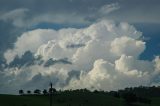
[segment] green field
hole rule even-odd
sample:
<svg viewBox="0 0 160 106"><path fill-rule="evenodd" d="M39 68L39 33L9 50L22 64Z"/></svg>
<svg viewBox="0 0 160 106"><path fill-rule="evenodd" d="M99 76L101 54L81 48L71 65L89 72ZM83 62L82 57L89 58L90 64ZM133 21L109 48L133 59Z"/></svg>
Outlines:
<svg viewBox="0 0 160 106"><path fill-rule="evenodd" d="M135 103L131 105L132 104L127 105L124 100L124 99L112 97L112 96L100 94L89 93L87 94L80 93L74 94L76 93L71 93L67 94L63 93L64 94L60 94L53 96L53 106L160 106L160 98L153 98L151 104L145 104ZM0 106L49 106L49 96L39 95L22 95L24 96L16 95L0 95Z"/></svg>

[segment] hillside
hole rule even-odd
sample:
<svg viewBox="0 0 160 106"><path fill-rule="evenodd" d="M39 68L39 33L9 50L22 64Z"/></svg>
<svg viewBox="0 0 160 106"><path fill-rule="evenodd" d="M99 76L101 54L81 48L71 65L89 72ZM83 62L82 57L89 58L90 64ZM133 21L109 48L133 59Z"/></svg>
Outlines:
<svg viewBox="0 0 160 106"><path fill-rule="evenodd" d="M64 95L60 94L61 95L53 96L53 106L107 106L105 105L110 104L110 106L123 106L124 104L123 100L113 97L104 95L94 94L63 94ZM25 95L21 96L17 95L0 95L0 106L49 106L49 96L39 95Z"/></svg>
<svg viewBox="0 0 160 106"><path fill-rule="evenodd" d="M136 103L128 104L126 103L124 99L111 96L105 93L96 93L90 92L86 93L78 92L64 92L54 95L53 96L53 106L160 106L160 98L154 98L150 99L152 100L151 104ZM49 106L49 100L50 100L48 95L0 95L0 106Z"/></svg>

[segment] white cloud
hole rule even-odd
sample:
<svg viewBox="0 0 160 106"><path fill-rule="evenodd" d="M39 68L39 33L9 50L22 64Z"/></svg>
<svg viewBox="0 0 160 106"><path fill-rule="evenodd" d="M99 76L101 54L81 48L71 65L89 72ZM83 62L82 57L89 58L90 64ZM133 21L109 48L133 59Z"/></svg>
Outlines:
<svg viewBox="0 0 160 106"><path fill-rule="evenodd" d="M146 72L142 72L139 70L131 70L125 73L123 73L115 69L115 65L109 62L102 59L98 59L100 60L96 60L94 64L93 69L86 74L83 74L80 78L80 80L72 80L69 85L69 86L65 87L68 89L69 88L75 89L80 88L97 89L110 90L115 90L131 86L149 85L150 81L150 79L149 74L145 73Z"/></svg>
<svg viewBox="0 0 160 106"><path fill-rule="evenodd" d="M28 67L24 67L20 69L7 69L4 74L9 76L7 81L14 83L23 77L25 81L14 86L25 87L29 84L31 85L39 79L36 85L41 88L45 87L49 80L53 81L56 88L65 88L63 89L78 88L100 89L107 90L113 90L123 88L130 86L149 85L153 84L155 79L159 74L159 57L152 61L139 60L140 54L144 51L145 47L145 42L140 40L142 33L138 31L131 25L124 23L117 24L112 21L108 21L104 20L91 25L88 27L80 29L69 28L56 31L52 29L41 29L28 32L24 33L17 41L14 48L12 50L8 50L5 54L5 58L7 59L8 63L13 60L15 55L21 56L25 51L29 50L36 55L41 55L44 60L47 60L51 58L57 59L66 58L73 63L69 65L59 64L53 65L55 66L44 67L40 65L35 65ZM80 73L79 78L73 76L69 76L69 74L72 70L76 70L76 73ZM76 45L79 44L83 44L83 46L80 46L68 48L67 45ZM7 74L11 72L13 74ZM48 78L49 75L51 79ZM16 71L9 71L14 70Z"/></svg>
<svg viewBox="0 0 160 106"><path fill-rule="evenodd" d="M136 40L135 39L124 36L125 37L117 38L116 39L112 41L111 46L111 52L119 56L123 55L124 54L129 56L133 56L138 57L145 49L145 42Z"/></svg>
<svg viewBox="0 0 160 106"><path fill-rule="evenodd" d="M16 9L8 12L9 13L2 14L2 17L1 15L0 20L9 21L11 21L13 24L14 25L18 27L20 27L24 26L25 23L23 23L27 21L24 21L24 19L27 15L26 14L27 11L28 13L29 9L23 8L18 8L20 9Z"/></svg>
<svg viewBox="0 0 160 106"><path fill-rule="evenodd" d="M66 13L62 12L64 13L58 13L54 12L56 13L47 13L36 15L36 16L31 18L29 21L30 21L29 24L30 25L37 25L35 24L44 22L49 23L55 23L62 24L77 25L83 25L81 24L85 25L90 24L90 22L84 19L86 18L83 17L86 17L75 12L71 12L70 14Z"/></svg>
<svg viewBox="0 0 160 106"><path fill-rule="evenodd" d="M139 70L137 71L141 73L142 72L148 73L152 72L154 68L152 62L140 60L137 60L135 57L131 56L121 55L121 57L117 60L115 62L115 68L119 71L125 74L126 72L126 74L131 71L134 70L132 71Z"/></svg>
<svg viewBox="0 0 160 106"><path fill-rule="evenodd" d="M154 61L155 63L155 65L156 71L160 71L160 57L158 56L156 56Z"/></svg>
<svg viewBox="0 0 160 106"><path fill-rule="evenodd" d="M99 13L105 15L106 15L114 11L119 9L120 7L118 3L111 3L113 4L108 4L104 5L99 9Z"/></svg>
<svg viewBox="0 0 160 106"><path fill-rule="evenodd" d="M37 29L32 31L26 32L20 36L17 40L17 41L14 45L14 49L11 49L7 50L7 51L4 55L4 56L7 60L7 63L11 62L15 57L17 55L21 57L25 52L25 51L29 51L28 50L34 53L37 51L38 47L45 43L46 43L51 39L55 39L57 36L56 31L48 29L44 30L40 29Z"/></svg>
<svg viewBox="0 0 160 106"><path fill-rule="evenodd" d="M62 12L62 13L60 12L58 13L55 11L35 14L32 10L25 8L17 8L19 9L15 9L4 13L1 13L0 20L2 20L6 22L11 22L14 26L18 27L22 27L26 28L38 25L40 23L54 23L63 24L61 23L66 24L71 24L69 25L75 24L79 25L83 24L85 25L90 24L90 22L86 20L85 21L85 16L78 14L75 12L71 12L70 14Z"/></svg>

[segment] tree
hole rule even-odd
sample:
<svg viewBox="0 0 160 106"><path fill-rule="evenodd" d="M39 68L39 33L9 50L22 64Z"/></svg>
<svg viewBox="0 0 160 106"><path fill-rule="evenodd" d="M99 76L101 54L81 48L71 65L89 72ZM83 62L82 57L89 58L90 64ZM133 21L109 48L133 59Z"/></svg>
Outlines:
<svg viewBox="0 0 160 106"><path fill-rule="evenodd" d="M46 89L44 89L43 92L44 95L47 95L48 93Z"/></svg>
<svg viewBox="0 0 160 106"><path fill-rule="evenodd" d="M130 92L126 92L123 96L123 97L127 103L130 103L137 102L137 97L134 93Z"/></svg>
<svg viewBox="0 0 160 106"><path fill-rule="evenodd" d="M50 94L55 94L57 92L55 88L50 88L49 91Z"/></svg>
<svg viewBox="0 0 160 106"><path fill-rule="evenodd" d="M19 94L22 95L24 94L24 92L21 88L21 90L19 90Z"/></svg>
<svg viewBox="0 0 160 106"><path fill-rule="evenodd" d="M41 90L37 89L35 91L34 89L34 94L41 94Z"/></svg>
<svg viewBox="0 0 160 106"><path fill-rule="evenodd" d="M29 90L28 89L27 94L31 94L31 91Z"/></svg>
<svg viewBox="0 0 160 106"><path fill-rule="evenodd" d="M138 100L138 102L146 104L151 104L151 99L143 97L139 97Z"/></svg>

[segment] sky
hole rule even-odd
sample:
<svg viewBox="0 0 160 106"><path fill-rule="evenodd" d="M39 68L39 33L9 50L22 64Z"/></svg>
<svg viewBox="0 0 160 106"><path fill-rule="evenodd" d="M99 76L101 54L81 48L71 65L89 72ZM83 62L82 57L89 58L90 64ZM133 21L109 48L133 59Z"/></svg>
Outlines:
<svg viewBox="0 0 160 106"><path fill-rule="evenodd" d="M77 89L86 88L94 91L95 89L108 91L122 89L127 87L142 86L152 86L154 85L159 86L160 82L160 42L160 16L159 12L160 8L160 0L0 0L0 93L7 93L16 94L19 89L32 90L38 88L43 90L48 88L50 82L53 82L54 87L57 89Z"/></svg>

